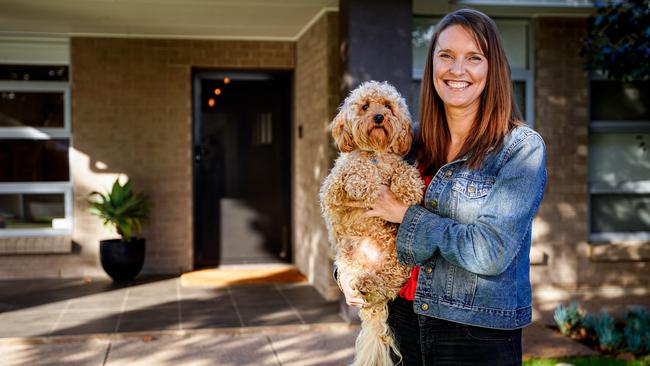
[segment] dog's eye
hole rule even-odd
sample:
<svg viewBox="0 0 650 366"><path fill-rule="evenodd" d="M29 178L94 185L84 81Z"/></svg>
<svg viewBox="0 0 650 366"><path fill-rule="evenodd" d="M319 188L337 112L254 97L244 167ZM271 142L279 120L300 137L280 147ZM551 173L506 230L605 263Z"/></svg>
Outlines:
<svg viewBox="0 0 650 366"><path fill-rule="evenodd" d="M389 109L390 110L392 110L391 105L387 103L386 105L385 103L385 107Z"/></svg>
<svg viewBox="0 0 650 366"><path fill-rule="evenodd" d="M362 108L364 111L368 109L369 107L369 105L368 104L364 104L362 107Z"/></svg>

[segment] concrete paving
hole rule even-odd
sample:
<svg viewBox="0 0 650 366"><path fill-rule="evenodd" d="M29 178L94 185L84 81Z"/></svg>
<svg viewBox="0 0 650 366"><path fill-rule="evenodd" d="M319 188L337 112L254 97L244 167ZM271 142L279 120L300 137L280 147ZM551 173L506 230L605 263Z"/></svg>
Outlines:
<svg viewBox="0 0 650 366"><path fill-rule="evenodd" d="M222 288L186 288L179 285L178 278L150 278L125 286L116 286L109 282L85 279L70 280L0 281L0 366L72 365L145 365L149 366L182 365L284 365L301 366L324 365L347 365L352 359L358 326L349 325L339 316L337 303L325 301L311 286L305 284L259 285ZM558 334L538 322L524 329L524 358L557 357L595 355L594 351Z"/></svg>
<svg viewBox="0 0 650 366"><path fill-rule="evenodd" d="M326 323L342 323L343 319L338 313L338 302L324 300L314 288L305 283L247 285L236 285L224 287L198 286L182 286L178 277L162 278L150 277L125 285L116 285L106 279L59 279L0 281L0 337L21 337L119 333L154 331L224 328L238 328L275 325L296 325Z"/></svg>
<svg viewBox="0 0 650 366"><path fill-rule="evenodd" d="M353 345L357 332L357 328L346 326L304 330L292 329L293 326L278 326L273 329L269 328L236 334L225 332L210 332L192 331L186 334L129 335L108 337L104 336L84 336L87 338L55 337L24 339L0 339L0 353L2 357L2 365L13 366L67 365L92 366L108 365L113 366L129 366L133 365L152 366L180 365L187 366L216 365L226 366L245 365L267 365L271 366L288 365L298 366L335 365L346 365L353 359Z"/></svg>
<svg viewBox="0 0 650 366"><path fill-rule="evenodd" d="M525 328L523 332L523 349L525 358L555 358L571 356L594 356L599 354L596 351L578 342L572 340L556 332L541 324L536 322Z"/></svg>
<svg viewBox="0 0 650 366"><path fill-rule="evenodd" d="M0 339L0 353L3 365L12 366L68 365L91 366L125 366L129 365L156 366L182 365L187 366L217 365L224 366L247 365L289 366L346 365L353 359L355 339L358 333L358 327L332 323L319 325L251 327L244 329L216 329L103 334L75 336L59 336ZM594 351L557 334L551 329L536 323L524 329L524 358L540 358L596 355Z"/></svg>

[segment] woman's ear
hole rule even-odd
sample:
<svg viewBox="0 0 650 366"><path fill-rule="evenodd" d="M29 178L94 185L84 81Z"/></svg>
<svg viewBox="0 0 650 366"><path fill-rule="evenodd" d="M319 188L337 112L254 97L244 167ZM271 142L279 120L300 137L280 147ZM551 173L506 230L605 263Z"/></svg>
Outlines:
<svg viewBox="0 0 650 366"><path fill-rule="evenodd" d="M400 108L396 115L401 127L398 136L393 143L393 145L391 148L393 152L399 155L406 155L410 151L412 143L413 138L413 134L411 126L411 120L409 115Z"/></svg>
<svg viewBox="0 0 650 366"><path fill-rule="evenodd" d="M350 152L356 149L352 134L348 127L347 115L346 110L342 108L332 122L330 126L332 132L332 136L340 151L343 152Z"/></svg>

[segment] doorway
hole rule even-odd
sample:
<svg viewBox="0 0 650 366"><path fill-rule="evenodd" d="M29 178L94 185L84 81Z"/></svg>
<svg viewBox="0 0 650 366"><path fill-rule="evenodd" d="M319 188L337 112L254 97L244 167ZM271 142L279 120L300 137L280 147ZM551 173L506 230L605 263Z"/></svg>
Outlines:
<svg viewBox="0 0 650 366"><path fill-rule="evenodd" d="M290 188L291 72L256 72L193 70L193 150L194 220L194 268L230 264L288 263L292 261L291 245Z"/></svg>

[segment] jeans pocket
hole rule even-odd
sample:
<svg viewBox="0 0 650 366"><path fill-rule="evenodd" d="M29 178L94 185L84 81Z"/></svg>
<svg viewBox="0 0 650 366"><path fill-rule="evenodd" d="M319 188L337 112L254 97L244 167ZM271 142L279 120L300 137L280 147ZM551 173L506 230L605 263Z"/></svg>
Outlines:
<svg viewBox="0 0 650 366"><path fill-rule="evenodd" d="M465 330L468 337L474 340L481 341L493 341L512 342L512 332L508 330L495 329L489 328L479 327L466 325Z"/></svg>
<svg viewBox="0 0 650 366"><path fill-rule="evenodd" d="M467 325L465 329L466 334L471 343L471 347L475 353L481 357L485 365L504 366L519 366L522 364L521 353L521 345L516 342L521 342L520 337L516 336L516 331L495 329L471 326Z"/></svg>

